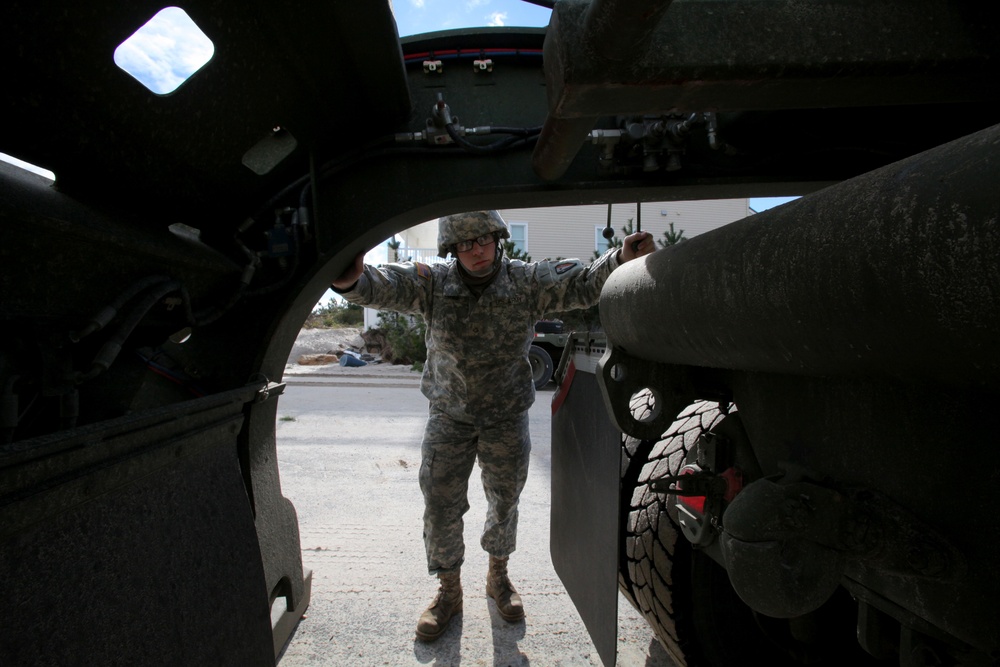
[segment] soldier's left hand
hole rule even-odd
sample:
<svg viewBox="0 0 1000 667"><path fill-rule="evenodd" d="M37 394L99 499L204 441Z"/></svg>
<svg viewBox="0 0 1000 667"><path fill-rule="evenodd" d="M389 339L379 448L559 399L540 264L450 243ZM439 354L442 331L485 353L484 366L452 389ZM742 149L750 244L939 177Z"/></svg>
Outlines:
<svg viewBox="0 0 1000 667"><path fill-rule="evenodd" d="M653 236L648 232L636 232L628 236L624 239L620 258L622 263L627 262L638 257L652 253L655 249L655 242Z"/></svg>

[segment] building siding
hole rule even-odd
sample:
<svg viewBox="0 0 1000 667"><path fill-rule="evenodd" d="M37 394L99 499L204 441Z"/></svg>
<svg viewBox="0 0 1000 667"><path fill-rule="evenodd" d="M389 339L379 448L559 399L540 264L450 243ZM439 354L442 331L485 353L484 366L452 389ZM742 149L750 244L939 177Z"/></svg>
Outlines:
<svg viewBox="0 0 1000 667"><path fill-rule="evenodd" d="M528 227L528 254L535 260L573 257L588 260L593 257L597 238L607 223L609 208L605 205L585 205L581 206L523 209L502 209L500 213L508 223L526 223ZM682 231L687 239L743 218L751 213L747 199L719 200L664 202L648 202L642 204L641 226L644 231L651 232L657 241L662 241L672 222L676 232ZM622 227L631 219L635 229L636 203L612 205L612 226L618 239L623 237Z"/></svg>
<svg viewBox="0 0 1000 667"><path fill-rule="evenodd" d="M607 205L582 205L563 207L516 209L501 209L500 213L508 223L522 223L527 225L527 252L533 260L564 258L577 258L588 261L593 257L598 236L607 223L608 209ZM641 229L651 232L659 244L673 222L675 232L683 232L687 239L751 215L748 199L725 199L720 200L657 202L642 203ZM403 256L423 261L436 261L436 219L400 233ZM612 225L618 238L623 236L622 227L630 220L635 221L637 203L612 205Z"/></svg>
<svg viewBox="0 0 1000 667"><path fill-rule="evenodd" d="M527 253L533 261L562 258L577 258L589 263L594 256L596 240L608 221L608 205L581 205L565 207L515 209L500 209L500 213L508 223L526 223ZM748 199L724 199L720 200L653 202L642 203L641 229L652 233L659 247L672 222L676 233L683 231L685 238L690 238L746 217L752 213ZM399 233L401 258L429 263L443 260L437 257L437 220L432 220ZM612 205L611 223L618 238L623 239L622 227L631 219L635 225L637 203ZM365 328L377 326L377 311L365 308Z"/></svg>

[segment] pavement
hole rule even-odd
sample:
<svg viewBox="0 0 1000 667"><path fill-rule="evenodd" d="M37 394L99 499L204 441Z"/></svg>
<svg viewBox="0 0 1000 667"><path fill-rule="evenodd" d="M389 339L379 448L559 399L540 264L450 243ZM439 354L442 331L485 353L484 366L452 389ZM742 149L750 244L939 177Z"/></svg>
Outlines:
<svg viewBox="0 0 1000 667"><path fill-rule="evenodd" d="M541 391L529 414L533 446L528 482L522 496L518 546L510 561L511 577L525 601L526 619L513 625L502 620L484 591L488 557L478 545L486 505L478 475L473 474L469 488L470 510L466 516L466 561L463 568L464 610L441 638L431 644L414 640L416 619L433 597L438 582L427 574L421 534L423 505L417 479L420 462L420 441L428 404L419 391L419 374L402 365L371 364L361 367L288 367L285 374L286 390L279 400L276 433L282 493L294 504L299 517L303 564L313 575L311 604L280 657L279 667L326 665L385 666L601 667L602 663L582 622L552 566L549 550L550 477L549 473L551 388ZM618 666L674 667L647 624L623 597L619 596L618 631Z"/></svg>

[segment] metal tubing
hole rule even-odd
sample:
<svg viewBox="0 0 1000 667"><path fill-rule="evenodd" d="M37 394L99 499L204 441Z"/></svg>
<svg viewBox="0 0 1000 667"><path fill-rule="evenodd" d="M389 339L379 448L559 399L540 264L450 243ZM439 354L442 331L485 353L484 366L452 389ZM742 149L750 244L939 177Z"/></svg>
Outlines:
<svg viewBox="0 0 1000 667"><path fill-rule="evenodd" d="M599 312L611 345L641 359L692 366L817 375L881 375L962 383L1000 383L1000 201L996 189L1000 142L998 125L633 261L615 271L603 290Z"/></svg>

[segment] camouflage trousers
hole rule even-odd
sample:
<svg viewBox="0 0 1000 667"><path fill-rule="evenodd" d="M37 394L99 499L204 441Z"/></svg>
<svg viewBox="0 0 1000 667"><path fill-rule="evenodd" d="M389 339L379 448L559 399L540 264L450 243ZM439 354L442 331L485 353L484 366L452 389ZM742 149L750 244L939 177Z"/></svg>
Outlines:
<svg viewBox="0 0 1000 667"><path fill-rule="evenodd" d="M423 436L419 482L425 500L424 537L429 572L433 574L458 568L464 562L463 517L469 508L468 495L469 480L478 457L483 487L488 503L488 509L481 540L481 547L493 556L506 557L515 550L519 497L526 481L531 447L527 412L497 422L483 423L471 417L446 413L432 405Z"/></svg>

